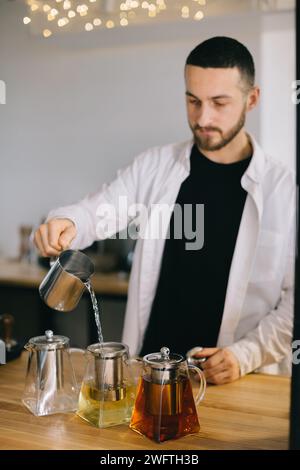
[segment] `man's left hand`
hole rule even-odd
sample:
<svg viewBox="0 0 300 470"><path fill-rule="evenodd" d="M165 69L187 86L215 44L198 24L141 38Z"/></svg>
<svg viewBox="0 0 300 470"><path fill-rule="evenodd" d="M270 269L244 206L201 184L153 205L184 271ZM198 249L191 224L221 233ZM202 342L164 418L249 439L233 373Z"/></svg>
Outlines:
<svg viewBox="0 0 300 470"><path fill-rule="evenodd" d="M201 366L205 374L206 379L208 383L219 385L228 383L232 382L236 380L240 377L240 370L239 363L235 355L229 350L225 348L203 348L203 350L194 356L199 358L203 357L207 357L208 358Z"/></svg>

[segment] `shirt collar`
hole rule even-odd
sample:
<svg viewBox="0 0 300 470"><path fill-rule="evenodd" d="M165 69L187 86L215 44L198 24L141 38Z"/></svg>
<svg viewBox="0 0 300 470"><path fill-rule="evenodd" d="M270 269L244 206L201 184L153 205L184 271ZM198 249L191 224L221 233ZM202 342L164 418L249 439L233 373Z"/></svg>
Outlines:
<svg viewBox="0 0 300 470"><path fill-rule="evenodd" d="M249 138L253 149L253 154L249 165L242 178L250 178L254 182L259 184L262 179L264 174L265 164L265 155L262 149L259 145L256 140L251 133L247 132ZM194 143L194 139L189 139L191 140L186 141L183 149L180 155L180 160L183 164L185 168L188 173L190 172L190 154Z"/></svg>

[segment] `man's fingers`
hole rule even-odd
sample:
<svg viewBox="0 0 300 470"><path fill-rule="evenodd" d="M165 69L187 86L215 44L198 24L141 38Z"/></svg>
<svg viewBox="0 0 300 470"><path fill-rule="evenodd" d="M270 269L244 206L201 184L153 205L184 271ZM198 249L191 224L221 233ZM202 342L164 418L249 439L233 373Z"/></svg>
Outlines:
<svg viewBox="0 0 300 470"><path fill-rule="evenodd" d="M221 349L219 348L203 348L202 350L194 354L194 357L200 357L198 358L204 357L208 357L213 355Z"/></svg>
<svg viewBox="0 0 300 470"><path fill-rule="evenodd" d="M52 219L47 222L41 225L35 233L34 238L35 243L42 256L50 257L53 256L59 256L61 252L69 246L71 242L76 236L76 229L75 225L72 220L68 219Z"/></svg>
<svg viewBox="0 0 300 470"><path fill-rule="evenodd" d="M48 256L58 256L60 251L56 250L49 245L48 238L48 228L47 224L42 224L39 229L40 235L41 235L41 239L44 251L47 257Z"/></svg>
<svg viewBox="0 0 300 470"><path fill-rule="evenodd" d="M225 384L230 382L230 375L227 370L223 372L221 372L208 379L208 382L212 384L219 385Z"/></svg>
<svg viewBox="0 0 300 470"><path fill-rule="evenodd" d="M58 241L60 237L61 231L62 230L61 225L57 220L50 220L47 225L48 227L48 237L49 245L54 249L58 251L61 251L62 247L60 245Z"/></svg>
<svg viewBox="0 0 300 470"><path fill-rule="evenodd" d="M47 245L48 247L47 238L47 226L44 224L42 224L39 228L39 233L41 238L42 248L43 246L43 251L47 257Z"/></svg>
<svg viewBox="0 0 300 470"><path fill-rule="evenodd" d="M226 370L226 365L224 361L221 362L221 363L216 366L212 368L205 369L204 372L206 378L208 381L211 377L212 378L220 373L225 372Z"/></svg>
<svg viewBox="0 0 300 470"><path fill-rule="evenodd" d="M231 351L227 349L209 348L205 348L201 353L204 357L206 352L208 359L205 362L201 363L201 368L203 369L207 382L218 385L228 383L238 379L240 376L240 369L238 361L234 355ZM208 355L210 353L214 353L209 356Z"/></svg>
<svg viewBox="0 0 300 470"><path fill-rule="evenodd" d="M64 230L64 231L59 238L58 242L62 249L67 249L74 238L76 234L76 230L74 226L75 225L73 225Z"/></svg>
<svg viewBox="0 0 300 470"><path fill-rule="evenodd" d="M204 362L201 365L201 366L204 370L209 369L211 369L217 366L222 362L224 361L224 355L223 350L217 350L217 352L211 356Z"/></svg>
<svg viewBox="0 0 300 470"><path fill-rule="evenodd" d="M47 256L44 250L44 249L40 232L38 231L36 231L34 236L34 240L37 248L41 256L45 257Z"/></svg>

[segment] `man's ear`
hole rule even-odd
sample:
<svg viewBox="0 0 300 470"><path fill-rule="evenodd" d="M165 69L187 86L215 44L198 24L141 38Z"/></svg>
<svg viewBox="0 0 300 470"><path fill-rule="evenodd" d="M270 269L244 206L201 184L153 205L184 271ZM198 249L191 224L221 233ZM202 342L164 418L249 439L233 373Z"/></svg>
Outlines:
<svg viewBox="0 0 300 470"><path fill-rule="evenodd" d="M259 101L260 95L260 88L256 86L250 90L250 91L247 98L247 111L250 111L256 107Z"/></svg>

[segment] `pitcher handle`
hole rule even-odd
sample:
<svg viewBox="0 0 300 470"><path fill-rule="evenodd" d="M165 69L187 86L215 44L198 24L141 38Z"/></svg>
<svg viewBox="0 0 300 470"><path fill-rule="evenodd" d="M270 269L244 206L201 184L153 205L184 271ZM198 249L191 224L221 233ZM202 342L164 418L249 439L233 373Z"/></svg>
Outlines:
<svg viewBox="0 0 300 470"><path fill-rule="evenodd" d="M52 256L51 258L50 256L49 262L50 268L54 265L59 257L56 257Z"/></svg>
<svg viewBox="0 0 300 470"><path fill-rule="evenodd" d="M194 365L190 365L189 363L188 368L191 369L192 369L196 371L199 377L200 381L199 390L195 398L195 402L196 406L203 400L206 390L206 379L203 371L196 366Z"/></svg>

